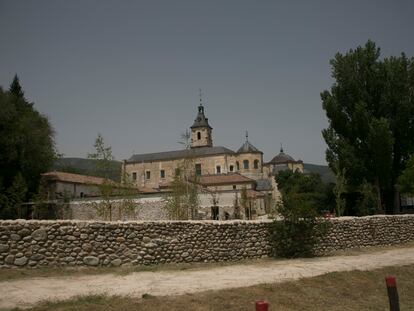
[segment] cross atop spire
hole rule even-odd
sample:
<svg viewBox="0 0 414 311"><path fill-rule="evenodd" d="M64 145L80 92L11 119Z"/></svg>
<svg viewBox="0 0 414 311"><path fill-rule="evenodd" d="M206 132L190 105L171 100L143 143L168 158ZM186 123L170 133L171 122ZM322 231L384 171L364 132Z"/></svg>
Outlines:
<svg viewBox="0 0 414 311"><path fill-rule="evenodd" d="M280 153L283 153L284 152L283 147L281 142L280 144Z"/></svg>
<svg viewBox="0 0 414 311"><path fill-rule="evenodd" d="M200 106L202 106L202 97L203 93L202 95L202 90L200 87L199 92L199 98Z"/></svg>
<svg viewBox="0 0 414 311"><path fill-rule="evenodd" d="M246 141L247 143L248 141L248 131L247 129L245 133Z"/></svg>
<svg viewBox="0 0 414 311"><path fill-rule="evenodd" d="M202 94L202 90L200 87L199 92L199 108L198 106L199 116L200 114L204 115L204 110L202 98L203 92Z"/></svg>

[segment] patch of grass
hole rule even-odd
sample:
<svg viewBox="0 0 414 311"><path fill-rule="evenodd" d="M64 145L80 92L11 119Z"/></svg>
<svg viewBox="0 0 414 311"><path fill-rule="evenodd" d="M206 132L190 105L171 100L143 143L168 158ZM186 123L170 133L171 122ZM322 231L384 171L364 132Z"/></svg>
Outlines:
<svg viewBox="0 0 414 311"><path fill-rule="evenodd" d="M392 267L369 271L336 272L312 278L308 278L295 281L273 284L266 284L244 288L215 291L208 291L200 293L165 297L156 297L147 294L141 298L110 296L91 296L81 297L61 302L45 302L35 307L31 311L50 310L59 310L63 311L74 310L112 310L116 311L143 310L157 310L161 311L180 310L184 311L197 310L205 311L210 310L249 311L254 310L254 301L260 299L265 299L269 301L271 310L332 310L336 311L367 310L388 310L389 306L384 278L390 274L397 276L397 283L400 299L401 310L414 310L414 281L414 265L399 267Z"/></svg>

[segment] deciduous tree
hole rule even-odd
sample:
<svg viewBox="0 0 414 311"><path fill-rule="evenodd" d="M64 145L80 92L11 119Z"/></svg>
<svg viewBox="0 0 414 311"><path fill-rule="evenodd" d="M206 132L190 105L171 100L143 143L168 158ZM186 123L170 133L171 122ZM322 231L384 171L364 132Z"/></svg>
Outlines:
<svg viewBox="0 0 414 311"><path fill-rule="evenodd" d="M321 95L323 106L329 121L329 127L323 131L323 136L328 146L326 153L326 158L331 168L337 175L345 171L346 188L347 214L356 214L360 212L355 209L358 201L365 200L360 197L367 193L366 183L370 184L377 197L375 201L379 210L384 204L388 213L397 212L399 207L398 194L396 187L396 182L414 149L414 91L414 61L403 54L398 57L391 57L380 60L380 50L373 41L368 41L364 47L359 47L344 54L339 53L331 60L332 70L332 75L335 81L330 90L324 91Z"/></svg>

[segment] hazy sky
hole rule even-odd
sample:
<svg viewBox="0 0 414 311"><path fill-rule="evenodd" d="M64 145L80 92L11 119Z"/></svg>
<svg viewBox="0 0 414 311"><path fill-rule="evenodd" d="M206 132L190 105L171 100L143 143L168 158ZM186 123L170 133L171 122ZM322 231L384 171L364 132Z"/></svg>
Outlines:
<svg viewBox="0 0 414 311"><path fill-rule="evenodd" d="M100 132L118 160L128 158L133 154L180 149L179 137L193 122L197 111L199 87L203 89L207 116L213 129L213 143L236 150L242 145L246 128L252 144L264 152L265 161L277 154L282 142L286 152L306 162L324 164L326 146L321 136L321 130L327 126L327 120L321 107L320 92L332 85L329 61L337 52L345 52L372 39L381 47L383 56L396 55L403 51L409 56L414 56L414 1L214 1L210 0L166 1L0 1L0 84L6 89L16 72L19 76L27 98L35 102L35 107L49 118L55 129L58 149L67 156L85 157L91 151L96 135Z"/></svg>

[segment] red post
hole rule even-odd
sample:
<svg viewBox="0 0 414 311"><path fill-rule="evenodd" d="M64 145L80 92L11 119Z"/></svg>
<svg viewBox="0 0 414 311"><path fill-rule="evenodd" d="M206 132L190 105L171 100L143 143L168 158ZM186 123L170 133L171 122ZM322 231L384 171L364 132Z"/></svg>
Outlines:
<svg viewBox="0 0 414 311"><path fill-rule="evenodd" d="M256 310L257 311L268 311L269 303L267 301L263 300L258 300L255 302Z"/></svg>
<svg viewBox="0 0 414 311"><path fill-rule="evenodd" d="M396 284L396 280L395 276L388 276L385 278L386 282L387 290L389 299L390 307L390 311L400 311L399 304L399 300L397 288Z"/></svg>

